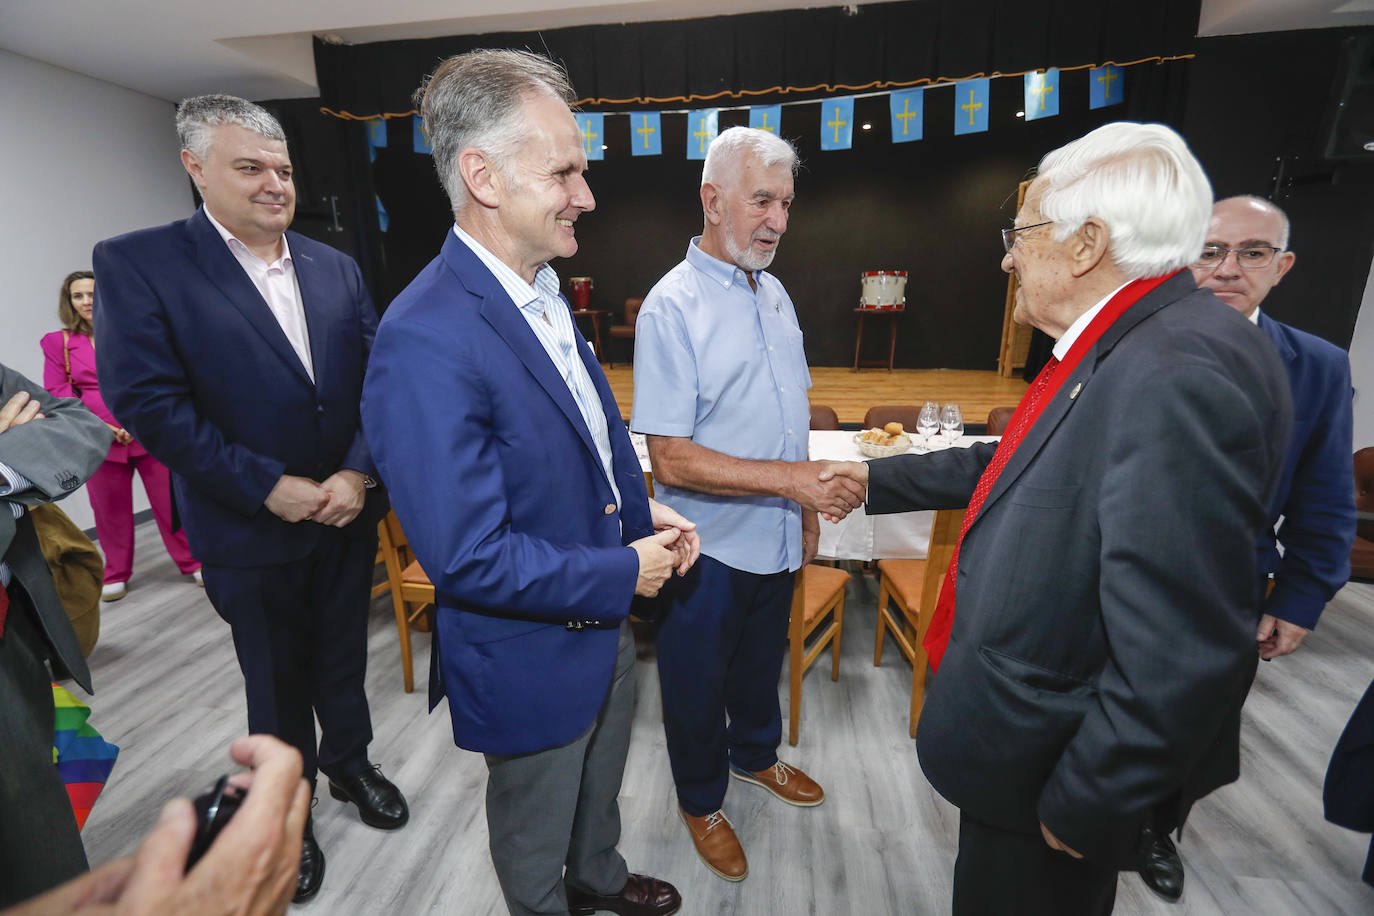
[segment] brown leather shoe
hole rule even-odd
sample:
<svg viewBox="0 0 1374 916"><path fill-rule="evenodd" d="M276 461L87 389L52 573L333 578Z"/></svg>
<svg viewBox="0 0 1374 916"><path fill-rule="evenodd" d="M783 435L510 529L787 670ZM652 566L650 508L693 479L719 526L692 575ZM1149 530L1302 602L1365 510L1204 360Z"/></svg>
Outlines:
<svg viewBox="0 0 1374 916"><path fill-rule="evenodd" d="M679 815L688 828L696 850L703 863L715 874L729 881L741 881L748 875L748 867L746 857L731 824L720 809L703 817L688 815L679 808Z"/></svg>
<svg viewBox="0 0 1374 916"><path fill-rule="evenodd" d="M779 760L770 768L762 771L748 772L731 765L729 774L734 778L764 788L781 800L795 806L809 807L821 804L824 800L824 791L820 786L802 771Z"/></svg>
<svg viewBox="0 0 1374 916"><path fill-rule="evenodd" d="M681 898L677 890L667 882L647 876L630 874L625 885L619 893L612 895L600 895L585 891L570 884L566 884L566 894L571 916L589 916L598 911L608 911L624 916L667 916L678 911L681 905Z"/></svg>

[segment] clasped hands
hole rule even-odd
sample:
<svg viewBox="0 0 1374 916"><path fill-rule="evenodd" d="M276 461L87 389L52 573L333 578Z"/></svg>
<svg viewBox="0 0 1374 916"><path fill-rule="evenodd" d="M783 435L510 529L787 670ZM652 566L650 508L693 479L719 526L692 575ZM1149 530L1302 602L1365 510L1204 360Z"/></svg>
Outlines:
<svg viewBox="0 0 1374 916"><path fill-rule="evenodd" d="M319 484L308 478L284 474L276 483L264 502L267 509L285 521L293 523L307 520L334 527L343 527L353 521L363 508L365 498L364 475L356 470L341 469Z"/></svg>
<svg viewBox="0 0 1374 916"><path fill-rule="evenodd" d="M634 594L646 597L653 597L674 572L684 576L700 555L700 535L695 531L696 525L669 507L651 498L649 502L655 534L632 542L629 546L636 551L639 561L639 573Z"/></svg>

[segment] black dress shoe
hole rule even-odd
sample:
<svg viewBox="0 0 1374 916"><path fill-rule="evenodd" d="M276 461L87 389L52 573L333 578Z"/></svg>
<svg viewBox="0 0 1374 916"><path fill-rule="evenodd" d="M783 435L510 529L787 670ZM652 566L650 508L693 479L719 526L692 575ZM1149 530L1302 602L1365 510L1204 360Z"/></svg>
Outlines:
<svg viewBox="0 0 1374 916"><path fill-rule="evenodd" d="M297 886L293 899L293 903L301 903L313 897L320 888L325 870L325 858L313 834L313 818L308 818L304 830L301 856L298 871Z"/></svg>
<svg viewBox="0 0 1374 916"><path fill-rule="evenodd" d="M1184 882L1184 871L1180 856L1174 843L1167 834L1153 834L1153 841L1146 854L1139 872L1146 886L1163 900L1172 903L1176 902L1181 898Z"/></svg>
<svg viewBox="0 0 1374 916"><path fill-rule="evenodd" d="M397 787L382 775L378 766L370 765L360 772L339 778L329 777L330 793L335 799L352 802L357 806L362 821L369 826L387 830L398 829L407 823L409 815L407 803Z"/></svg>
<svg viewBox="0 0 1374 916"><path fill-rule="evenodd" d="M571 916L588 916L597 911L607 911L626 916L666 916L675 912L681 907L681 898L677 890L669 883L647 876L630 874L625 885L617 895L598 895L580 889L570 884L565 885L569 909Z"/></svg>

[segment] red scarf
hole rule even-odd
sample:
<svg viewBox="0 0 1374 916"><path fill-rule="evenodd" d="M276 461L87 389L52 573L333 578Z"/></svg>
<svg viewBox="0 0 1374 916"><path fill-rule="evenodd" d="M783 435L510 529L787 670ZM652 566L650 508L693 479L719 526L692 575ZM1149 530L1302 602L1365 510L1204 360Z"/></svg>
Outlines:
<svg viewBox="0 0 1374 916"><path fill-rule="evenodd" d="M1015 450L1064 382L1073 372L1083 357L1124 312L1175 274L1132 281L1115 294L1103 307L1077 338L1062 361L1052 358L1039 373L1020 401L992 459L980 477L965 515L929 628L923 642L932 670L938 670L949 640L955 608L956 588L959 554L963 540L1001 472L1006 466Z"/></svg>

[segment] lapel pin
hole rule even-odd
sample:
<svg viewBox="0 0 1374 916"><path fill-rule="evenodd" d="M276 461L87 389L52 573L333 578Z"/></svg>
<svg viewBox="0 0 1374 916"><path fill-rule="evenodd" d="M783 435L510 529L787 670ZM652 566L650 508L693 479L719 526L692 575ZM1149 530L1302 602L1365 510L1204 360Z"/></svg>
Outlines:
<svg viewBox="0 0 1374 916"><path fill-rule="evenodd" d="M1075 399L1080 392L1082 387L1082 383L1078 381L1075 385L1070 394L1070 400Z"/></svg>

